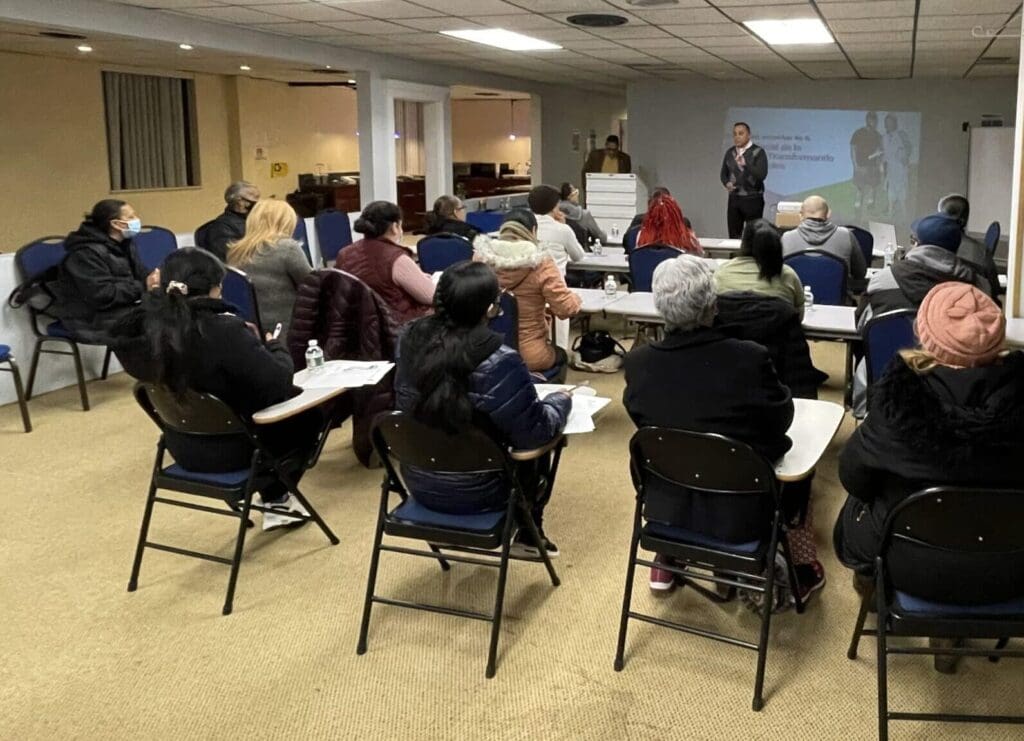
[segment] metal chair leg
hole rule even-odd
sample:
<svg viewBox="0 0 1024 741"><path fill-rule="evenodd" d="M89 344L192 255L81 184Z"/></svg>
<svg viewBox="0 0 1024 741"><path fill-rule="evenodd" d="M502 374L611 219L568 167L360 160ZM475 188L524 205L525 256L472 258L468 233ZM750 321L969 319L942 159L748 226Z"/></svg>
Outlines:
<svg viewBox="0 0 1024 741"><path fill-rule="evenodd" d="M384 519L386 514L388 483L386 478L382 487L382 494L372 552L360 630L357 646L357 655L364 655L367 649L367 640L376 580L378 571L382 540L384 529Z"/></svg>
<svg viewBox="0 0 1024 741"><path fill-rule="evenodd" d="M881 559L876 559L876 582L875 595L877 607L877 630L876 628L878 699L878 729L879 741L888 741L887 667L887 643L885 602L881 576L878 570L881 569Z"/></svg>
<svg viewBox="0 0 1024 741"><path fill-rule="evenodd" d="M496 672L496 656L502 618L504 596L506 587L513 522L514 518L507 516L505 524L502 541L502 548L496 592L494 611L492 617L492 626L485 677L489 679L494 677ZM550 562L536 532L537 528L533 527L535 541L542 549L542 556L550 568ZM554 576L552 571L553 579L557 580L557 576ZM532 526L532 520L528 521Z"/></svg>
<svg viewBox="0 0 1024 741"><path fill-rule="evenodd" d="M225 616L231 614L233 607L233 600L242 558L245 538L248 527L248 522L250 515L253 495L252 482L252 475L247 484L239 524L234 553L232 560L225 601L222 612Z"/></svg>
<svg viewBox="0 0 1024 741"><path fill-rule="evenodd" d="M11 371L14 383L20 411L22 418L24 430L27 433L32 431L32 427L27 402L27 398L23 387L19 368L16 362L13 358L9 358L7 362Z"/></svg>
<svg viewBox="0 0 1024 741"><path fill-rule="evenodd" d="M1008 644L1009 638L1005 637L998 640L995 646L995 650L1001 650L1005 648ZM993 663L998 663L1000 659L1000 655L993 655L989 657L989 661Z"/></svg>
<svg viewBox="0 0 1024 741"><path fill-rule="evenodd" d="M777 511L775 517L774 529L767 557L767 573L762 611L762 621L757 651L758 655L752 709L756 712L761 710L764 704L763 695L763 688L772 610L774 603L775 569L775 554L778 548L778 540L781 532L780 515Z"/></svg>
<svg viewBox="0 0 1024 741"><path fill-rule="evenodd" d="M37 338L35 344L33 352L26 394L26 400L31 400L33 393L38 364L42 346L43 338Z"/></svg>
<svg viewBox="0 0 1024 741"><path fill-rule="evenodd" d="M109 368L112 355L112 348L108 347L107 346L102 367L101 376L101 380L107 380L108 376Z"/></svg>
<svg viewBox="0 0 1024 741"><path fill-rule="evenodd" d="M148 532L155 501L157 487L155 481L155 470L151 481L143 516L140 532L127 591L132 592L136 591L146 542L148 538ZM158 454L158 462L160 459L160 454Z"/></svg>
<svg viewBox="0 0 1024 741"><path fill-rule="evenodd" d="M805 604L800 592L800 586L799 579L797 575L787 534L784 530L780 538L783 552L783 556L786 563L787 573L787 577L790 583L790 590L794 600L795 610L798 614L803 614L805 610Z"/></svg>
<svg viewBox="0 0 1024 741"><path fill-rule="evenodd" d="M83 411L90 411L90 406L81 356L77 343L71 341L69 344L71 348L75 366Z"/></svg>
<svg viewBox="0 0 1024 741"><path fill-rule="evenodd" d="M521 502L522 517L527 529L530 533L533 542L537 544L541 560L544 564L549 575L551 582L554 587L560 586L560 580L554 568L542 539L532 517L532 514L524 502ZM509 517L509 522L515 518Z"/></svg>
<svg viewBox="0 0 1024 741"><path fill-rule="evenodd" d="M873 596L873 592L864 596L860 607L855 627L847 655L848 659L855 660L857 657L859 642L863 632L865 622L870 609L870 603Z"/></svg>
<svg viewBox="0 0 1024 741"><path fill-rule="evenodd" d="M444 558L440 548L436 545L428 542L428 546L432 552L438 555L438 562L442 570L446 572L451 570L450 563Z"/></svg>
<svg viewBox="0 0 1024 741"><path fill-rule="evenodd" d="M633 585L635 577L636 558L640 535L639 524L635 522L631 540L629 557L627 568L616 653L614 664L614 671L622 671L624 664L624 652L626 640Z"/></svg>

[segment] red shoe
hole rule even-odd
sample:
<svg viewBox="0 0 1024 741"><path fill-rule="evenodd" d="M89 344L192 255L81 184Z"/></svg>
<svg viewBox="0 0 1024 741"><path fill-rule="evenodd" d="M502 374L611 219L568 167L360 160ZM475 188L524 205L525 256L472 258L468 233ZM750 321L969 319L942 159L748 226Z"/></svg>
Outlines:
<svg viewBox="0 0 1024 741"><path fill-rule="evenodd" d="M649 585L651 590L656 593L667 593L673 590L676 586L674 574L667 570L655 567L650 569L650 580ZM655 558L655 563L670 563L669 559L658 554Z"/></svg>

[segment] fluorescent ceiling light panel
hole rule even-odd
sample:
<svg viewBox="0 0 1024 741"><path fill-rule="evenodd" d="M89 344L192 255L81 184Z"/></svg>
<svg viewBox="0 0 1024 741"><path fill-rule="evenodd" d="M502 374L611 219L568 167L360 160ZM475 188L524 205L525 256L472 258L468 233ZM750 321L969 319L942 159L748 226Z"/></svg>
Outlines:
<svg viewBox="0 0 1024 741"><path fill-rule="evenodd" d="M828 29L820 19L814 18L803 18L801 19L786 19L745 21L744 25L771 46L827 44L835 42Z"/></svg>
<svg viewBox="0 0 1024 741"><path fill-rule="evenodd" d="M491 29L471 29L463 30L443 31L439 32L444 35L476 43L511 51L531 51L554 50L563 49L559 45L507 30L498 28Z"/></svg>

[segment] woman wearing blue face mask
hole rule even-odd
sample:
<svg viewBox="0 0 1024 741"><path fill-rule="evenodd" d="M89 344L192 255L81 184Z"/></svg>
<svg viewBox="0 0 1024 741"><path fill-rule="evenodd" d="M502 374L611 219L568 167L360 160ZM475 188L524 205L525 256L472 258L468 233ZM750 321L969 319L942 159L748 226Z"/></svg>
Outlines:
<svg viewBox="0 0 1024 741"><path fill-rule="evenodd" d="M77 230L65 239L67 254L60 266L55 312L76 339L98 344L110 344L110 331L114 324L139 302L146 288L159 283L158 269L148 276L139 258L132 240L141 231L141 221L131 205L121 200L107 199L97 203Z"/></svg>

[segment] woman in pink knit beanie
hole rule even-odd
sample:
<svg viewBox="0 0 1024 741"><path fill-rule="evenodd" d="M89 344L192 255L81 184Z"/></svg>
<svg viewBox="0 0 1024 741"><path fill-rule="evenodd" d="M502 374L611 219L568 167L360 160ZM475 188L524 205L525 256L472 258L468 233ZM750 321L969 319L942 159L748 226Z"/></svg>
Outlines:
<svg viewBox="0 0 1024 741"><path fill-rule="evenodd" d="M849 496L835 525L834 542L838 558L855 572L855 585L861 593L869 591L886 519L891 510L913 492L939 485L1024 489L1024 353L1004 350L1005 320L998 306L985 294L967 283L945 282L933 287L920 305L915 325L920 347L899 353L872 388L866 420L855 431L840 456L839 477ZM952 583L945 570L935 563L926 548L901 557L900 567L921 590L921 599L947 603L952 597L965 604L1023 597L1024 551L1019 563L1000 562L981 567L991 578ZM936 657L936 668L947 672L956 668L950 657Z"/></svg>

